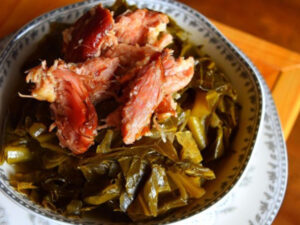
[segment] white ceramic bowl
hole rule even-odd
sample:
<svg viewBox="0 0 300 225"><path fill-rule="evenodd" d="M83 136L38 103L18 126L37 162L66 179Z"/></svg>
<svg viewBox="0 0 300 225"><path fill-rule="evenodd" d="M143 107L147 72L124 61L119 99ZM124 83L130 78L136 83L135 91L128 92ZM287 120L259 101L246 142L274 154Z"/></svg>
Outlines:
<svg viewBox="0 0 300 225"><path fill-rule="evenodd" d="M180 220L201 212L212 206L229 192L238 181L244 172L253 150L257 137L262 118L264 107L264 98L262 90L262 77L247 57L225 37L202 15L198 12L183 4L170 0L130 0L129 3L137 4L138 8L147 8L163 12L170 16L181 26L191 34L190 39L197 44L203 45L203 51L210 55L217 64L225 73L232 83L238 94L238 101L242 107L241 112L239 129L231 147L234 151L234 154L222 161L222 168L216 171L217 179L209 183L206 188L207 192L204 197L163 217L142 224L164 224ZM0 127L3 127L3 119L7 111L8 102L10 96L14 95L14 86L18 79L24 79L20 70L21 66L25 60L36 47L37 44L49 30L50 23L55 21L62 22L73 22L87 10L97 4L101 2L104 6L113 4L114 0L96 0L82 2L64 7L45 14L35 19L26 25L14 35L0 56ZM116 224L103 218L96 221L89 218L78 219L74 220L57 214L41 207L28 200L27 197L19 193L12 188L8 181L8 175L11 169L6 163L0 167L0 190L6 194L11 200L16 202L21 206L33 212L51 219L76 224Z"/></svg>

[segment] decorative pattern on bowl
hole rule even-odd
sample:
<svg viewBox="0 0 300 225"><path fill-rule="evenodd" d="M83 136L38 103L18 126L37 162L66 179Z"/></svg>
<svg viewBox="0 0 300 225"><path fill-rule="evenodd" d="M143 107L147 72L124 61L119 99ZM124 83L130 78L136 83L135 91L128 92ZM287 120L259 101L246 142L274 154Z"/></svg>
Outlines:
<svg viewBox="0 0 300 225"><path fill-rule="evenodd" d="M166 13L177 21L176 22L191 34L190 38L193 42L204 45L203 51L210 55L231 81L238 94L238 100L242 107L239 129L232 145L232 155L219 162L223 168L216 171L217 179L207 184L207 192L204 197L163 217L155 219L143 224L164 224L186 218L202 211L213 205L226 195L240 179L245 169L253 151L261 122L264 108L264 97L262 93L262 85L263 79L257 70L245 55L232 44L201 14L185 5L171 0L136 0L132 1L127 1L131 4L136 4L140 8L147 8L152 9ZM93 0L70 5L50 12L37 18L25 26L14 35L0 56L0 119L1 117L0 127L3 127L3 119L6 112L7 102L9 98L13 93L13 85L17 79L23 79L22 73L19 69L24 61L36 46L37 42L48 32L51 22L72 22L90 8L96 4L101 3L105 6L110 5L115 1L111 0ZM8 176L10 169L6 164L0 167L0 190L23 207L39 214L55 220L67 222L74 224L117 224L107 221L93 221L87 218L73 220L62 216L41 207L28 200L25 196L17 192L9 185Z"/></svg>

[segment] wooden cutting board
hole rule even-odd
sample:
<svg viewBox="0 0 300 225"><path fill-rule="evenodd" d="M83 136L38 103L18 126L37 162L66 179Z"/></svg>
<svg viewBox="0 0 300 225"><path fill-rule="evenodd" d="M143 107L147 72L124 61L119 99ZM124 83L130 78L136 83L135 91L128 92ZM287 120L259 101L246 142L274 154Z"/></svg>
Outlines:
<svg viewBox="0 0 300 225"><path fill-rule="evenodd" d="M251 59L258 68L264 77L272 91L279 113L286 140L288 137L299 112L300 106L300 55L288 50L238 30L215 21L212 21L216 26ZM76 2L79 0L47 0L43 1L31 0L1 0L0 17L0 37L3 37L19 28L27 22L37 16L52 9Z"/></svg>

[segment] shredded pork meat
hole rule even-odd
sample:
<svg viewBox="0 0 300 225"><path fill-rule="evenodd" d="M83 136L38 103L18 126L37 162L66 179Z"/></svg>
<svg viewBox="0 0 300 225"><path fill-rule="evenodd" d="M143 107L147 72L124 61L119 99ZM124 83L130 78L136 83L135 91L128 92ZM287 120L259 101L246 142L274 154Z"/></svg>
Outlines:
<svg viewBox="0 0 300 225"><path fill-rule="evenodd" d="M55 122L53 123L57 128L57 133L61 146L69 148L74 154L79 154L85 152L94 142L94 138L97 133L96 130L98 124L97 114L88 94L88 90L80 78L78 74L66 68L60 61L56 61L49 69L46 65L45 61L39 66L32 69L26 77L27 81L36 84L35 89L31 91L33 97L39 100L44 100L51 103L50 107L53 113Z"/></svg>
<svg viewBox="0 0 300 225"><path fill-rule="evenodd" d="M128 100L122 110L122 132L123 140L125 144L131 144L142 136L148 131L150 130L149 126L151 117L154 111L160 103L163 97L162 85L164 81L164 71L162 65L161 57L160 54L157 58L151 61L146 65L138 72L137 77L131 85Z"/></svg>
<svg viewBox="0 0 300 225"><path fill-rule="evenodd" d="M116 44L117 40L114 35L113 27L114 25L114 21L111 13L108 9L104 9L102 5L98 5L90 10L76 21L74 25L67 29L63 33L63 38L64 42L63 51L65 60L72 62L82 62L89 58L94 57L100 56L102 51L115 44Z"/></svg>
<svg viewBox="0 0 300 225"><path fill-rule="evenodd" d="M99 5L86 13L69 28L63 32L64 45L63 46L64 60L58 59L49 69L45 62L29 71L26 81L36 84L31 93L32 97L38 100L51 102L54 122L57 128L57 135L62 146L70 149L73 153L78 154L85 152L93 144L98 124L97 114L94 105L111 95L117 96L120 106L106 118L106 126L113 126L121 130L124 144L131 144L151 130L151 118L155 114L158 119L165 119L171 116L176 116L176 103L172 97L174 93L187 86L193 77L194 69L194 59L190 57L186 59L182 57L175 59L172 50L166 48L173 40L172 35L168 33L166 29L169 19L165 14L145 9L140 9L133 11L127 11L114 20L111 12Z"/></svg>
<svg viewBox="0 0 300 225"><path fill-rule="evenodd" d="M142 46L148 44L154 45L158 38L159 34L166 31L166 25L168 24L169 20L165 14L145 9L139 9L133 12L128 11L118 17L115 24L114 28L115 34L118 39L118 43L125 43L133 45L137 44Z"/></svg>

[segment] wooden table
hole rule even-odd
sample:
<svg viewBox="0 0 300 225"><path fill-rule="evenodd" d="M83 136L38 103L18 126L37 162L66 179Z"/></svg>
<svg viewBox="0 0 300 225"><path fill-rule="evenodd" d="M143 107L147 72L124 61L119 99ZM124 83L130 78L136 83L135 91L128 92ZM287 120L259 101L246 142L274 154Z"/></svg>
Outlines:
<svg viewBox="0 0 300 225"><path fill-rule="evenodd" d="M258 68L264 77L272 93L279 112L280 117L285 137L287 139L297 118L300 108L300 55L296 53L243 32L215 21L212 22L251 59ZM41 1L35 0L2 0L0 11L0 38L14 31L27 22L40 14L58 7L80 1L78 0L45 0ZM293 197L299 198L298 190L297 188L288 195L289 202L284 205L286 210L280 210L286 213L275 220L275 224L287 224L286 219L291 213L297 217L297 210L294 206ZM300 153L294 149L293 152L292 166L296 165L290 173L294 173L299 174L299 167ZM197 9L198 1L195 0L191 1L183 1ZM299 187L300 181L299 176L293 177L296 184L292 187ZM297 139L297 134L293 133L293 144ZM294 132L299 132L300 125L299 126ZM293 222L288 224L296 224L297 218ZM284 214L280 212L279 215ZM294 159L299 161L293 161ZM295 213L292 213L293 209Z"/></svg>

